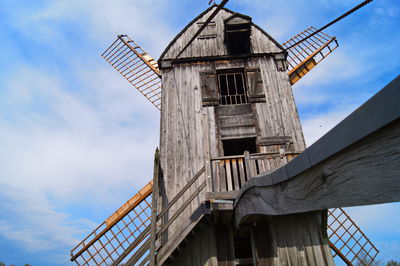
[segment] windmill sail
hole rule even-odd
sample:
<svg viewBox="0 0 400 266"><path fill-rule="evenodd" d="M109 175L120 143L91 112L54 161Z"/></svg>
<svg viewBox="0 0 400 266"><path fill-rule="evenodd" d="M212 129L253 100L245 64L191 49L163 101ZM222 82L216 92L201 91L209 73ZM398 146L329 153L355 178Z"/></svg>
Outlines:
<svg viewBox="0 0 400 266"><path fill-rule="evenodd" d="M153 181L151 181L90 234L73 249L71 251L71 261L73 261L78 265L118 265L122 262L128 261L127 265L132 265L138 262L144 262L148 261L148 250L150 247L150 241L149 237L150 233L151 207L151 198ZM134 258L128 259L131 253L138 254Z"/></svg>
<svg viewBox="0 0 400 266"><path fill-rule="evenodd" d="M291 46L301 40L307 37L316 31L316 30L313 26L298 34L281 45L285 48L288 48L288 59L287 57L288 65L289 77L291 84L295 84L299 80L305 75L320 62L324 59L334 50L338 47L338 43L335 37L332 37L326 34L327 33L320 32L292 47Z"/></svg>
<svg viewBox="0 0 400 266"><path fill-rule="evenodd" d="M134 41L125 35L119 35L117 39L101 56L108 62L126 79L155 106L160 110L161 108L161 80L157 62L150 56Z"/></svg>
<svg viewBox="0 0 400 266"><path fill-rule="evenodd" d="M348 265L371 265L374 261L379 251L354 222L344 211L342 208L328 209L328 234L330 245L334 253L333 257L338 256Z"/></svg>

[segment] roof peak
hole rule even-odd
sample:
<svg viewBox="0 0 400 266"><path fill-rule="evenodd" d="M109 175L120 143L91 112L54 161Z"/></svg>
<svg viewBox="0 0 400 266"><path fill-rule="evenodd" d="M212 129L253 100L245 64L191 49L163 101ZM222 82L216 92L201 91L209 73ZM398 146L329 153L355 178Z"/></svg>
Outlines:
<svg viewBox="0 0 400 266"><path fill-rule="evenodd" d="M214 4L209 7L202 12L186 25L174 38L168 45L165 49L160 56L158 61L163 60L164 57L176 41L182 36L182 34L186 32L188 28L194 24L197 21L213 9L218 7L218 5L214 3ZM240 12L236 12L225 7L222 7L220 11L225 11L233 15L229 17L226 19L230 19L234 17L239 16L243 18L250 19L251 25L262 32L265 35L273 42L277 45L279 49L284 50L284 48L273 38L260 27L254 23L252 21L252 17L249 16L241 13Z"/></svg>

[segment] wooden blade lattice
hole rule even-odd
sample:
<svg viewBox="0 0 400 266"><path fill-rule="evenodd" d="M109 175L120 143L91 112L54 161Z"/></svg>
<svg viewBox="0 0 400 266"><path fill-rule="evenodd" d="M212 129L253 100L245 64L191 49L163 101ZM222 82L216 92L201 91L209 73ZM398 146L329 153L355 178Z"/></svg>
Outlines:
<svg viewBox="0 0 400 266"><path fill-rule="evenodd" d="M303 41L287 50L288 54L287 60L288 64L289 77L291 84L295 84L299 80L305 75L320 62L324 59L334 50L338 47L338 43L335 37L332 37L322 32L320 32ZM310 35L317 30L313 27L311 27L298 34L286 42L281 45L285 48L287 48Z"/></svg>
<svg viewBox="0 0 400 266"><path fill-rule="evenodd" d="M334 252L334 257L339 256L343 261L349 265L357 264L362 265L371 265L379 252L378 250L349 216L340 208L336 208L328 210L328 235L331 247Z"/></svg>
<svg viewBox="0 0 400 266"><path fill-rule="evenodd" d="M139 262L144 262L148 261L148 251L150 247L150 241L149 237L151 217L151 205L152 181L141 190L98 227L74 248L71 251L71 261L73 261L78 265L117 265L124 261L131 252L136 254L136 261L132 263Z"/></svg>
<svg viewBox="0 0 400 266"><path fill-rule="evenodd" d="M108 62L141 93L155 106L160 110L161 108L161 80L157 62L151 57L134 41L125 35L119 35L117 39L101 56Z"/></svg>

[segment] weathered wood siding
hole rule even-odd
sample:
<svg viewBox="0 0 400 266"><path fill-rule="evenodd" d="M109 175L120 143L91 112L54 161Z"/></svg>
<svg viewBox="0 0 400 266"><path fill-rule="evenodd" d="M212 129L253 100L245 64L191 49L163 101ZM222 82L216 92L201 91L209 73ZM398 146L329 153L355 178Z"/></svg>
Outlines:
<svg viewBox="0 0 400 266"><path fill-rule="evenodd" d="M228 122L219 117L219 109L227 106L203 107L202 102L200 72L207 70L216 70L234 68L260 68L262 77L264 92L266 96L266 103L248 103L252 112L255 136L259 139L289 136L293 142L290 148L294 151L302 151L305 147L303 136L291 89L286 72L278 72L273 58L269 56L264 57L226 62L210 62L202 64L192 64L176 65L168 70L162 70L163 89L161 119L161 130L160 159L163 176L164 198L164 204L168 203L197 172L205 165L206 171L189 191L193 192L196 187L207 179L207 186L180 217L174 223L169 230L170 234L176 231L175 228L185 224L190 217L191 213L197 209L205 192L211 190L212 184L210 180L211 176L209 166L211 157L223 156L221 137L222 129L220 124ZM183 204L191 193L187 193L171 210L171 214ZM242 129L239 122L239 127L230 127L231 133L240 138ZM269 147L260 145L261 152ZM286 158L282 158L279 166L286 162Z"/></svg>
<svg viewBox="0 0 400 266"><path fill-rule="evenodd" d="M199 83L199 68L196 64L192 66L177 66L168 72L164 72L162 77L163 83L161 122L160 153L160 159L163 178L164 197L163 201L165 205L176 195L201 168L205 166L205 156L207 148L204 144L203 138L206 134L202 121L203 114ZM200 200L197 196L187 208L171 226L168 232L170 238L175 231L183 224L187 224L191 214L199 207ZM170 210L170 217L185 202L201 183L205 181L205 174L203 173L174 206Z"/></svg>
<svg viewBox="0 0 400 266"><path fill-rule="evenodd" d="M205 171L168 212L165 218L172 217L198 187L206 181L206 186L170 226L163 236L163 250L168 250L168 242L174 242L180 232L186 232L184 228L191 228L196 222L192 215L198 210L206 192L213 192L212 172L210 159L224 155L222 139L252 137L256 138L259 152L279 152L283 147L291 152L299 152L306 148L287 72L278 71L273 54L283 52L278 44L258 27L253 24L251 30L251 52L263 55L241 59L180 64L174 63L171 68L161 68L163 92L162 97L160 151L160 159L162 174L161 194L164 208L201 168L205 166ZM214 87L214 91L204 91L204 73L208 73L207 82L216 82L216 71L236 68L243 69L245 83L249 88L249 103L242 105L218 106L218 88ZM179 58L196 58L227 55L226 46L224 42L224 20L234 13L223 8L202 33ZM174 59L212 12L212 7L191 24L171 44L161 59L163 60ZM288 160L284 155L278 159L276 166L284 164ZM277 139L289 139L289 143L273 143ZM275 167L269 164L268 169Z"/></svg>
<svg viewBox="0 0 400 266"><path fill-rule="evenodd" d="M253 230L254 246L257 265L262 266L301 265L334 265L326 234L322 231L327 231L323 226L320 212L308 213L271 217L258 221L252 229Z"/></svg>
<svg viewBox="0 0 400 266"><path fill-rule="evenodd" d="M213 19L212 21L193 42L179 58L205 57L214 56L220 56L227 55L227 50L224 41L224 20L231 16L233 12L223 8ZM168 49L164 52L164 56L159 59L161 60L174 59L182 49L212 13L216 7L214 7L207 12L196 21L189 25L186 30L185 30L179 34L177 39L172 42ZM272 39L264 33L256 26L252 24L251 31L251 49L252 53L278 53L282 51Z"/></svg>
<svg viewBox="0 0 400 266"><path fill-rule="evenodd" d="M192 231L190 236L185 240L187 245L183 245L179 250L175 251L176 253L171 257L171 261L167 261L164 265L179 266L218 266L217 255L217 241L214 228L214 224L210 223L210 224L205 225L204 224L202 228L198 228L194 231Z"/></svg>

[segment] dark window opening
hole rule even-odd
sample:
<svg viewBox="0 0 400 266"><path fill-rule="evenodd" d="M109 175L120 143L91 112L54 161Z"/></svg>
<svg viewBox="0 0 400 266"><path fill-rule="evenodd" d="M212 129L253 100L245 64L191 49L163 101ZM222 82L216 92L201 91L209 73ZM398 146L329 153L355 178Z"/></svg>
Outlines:
<svg viewBox="0 0 400 266"><path fill-rule="evenodd" d="M240 72L224 73L218 74L218 82L220 93L220 105L243 104L248 102L248 100L246 91L246 87L244 79L244 75L242 71Z"/></svg>
<svg viewBox="0 0 400 266"><path fill-rule="evenodd" d="M251 20L237 17L236 18L228 19L225 23L225 42L227 46L228 54L234 55L249 54L250 52Z"/></svg>
<svg viewBox="0 0 400 266"><path fill-rule="evenodd" d="M247 233L236 234L234 237L235 259L237 263L236 265L239 266L252 266L253 264L253 255L251 243L251 240L249 232L245 232Z"/></svg>
<svg viewBox="0 0 400 266"><path fill-rule="evenodd" d="M250 153L256 153L257 151L256 142L256 138L242 138L240 139L232 139L222 140L224 153L224 156L241 155L243 155L246 150Z"/></svg>

